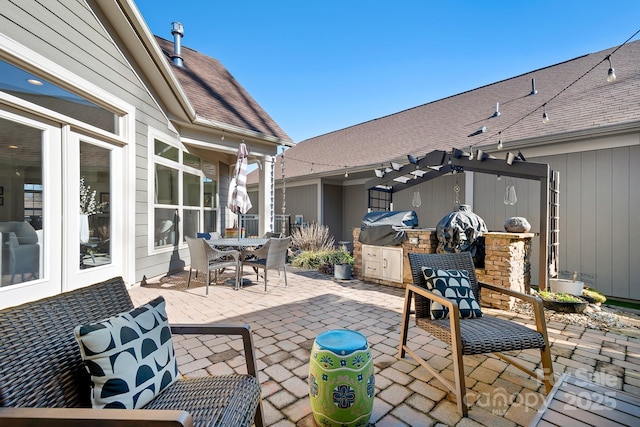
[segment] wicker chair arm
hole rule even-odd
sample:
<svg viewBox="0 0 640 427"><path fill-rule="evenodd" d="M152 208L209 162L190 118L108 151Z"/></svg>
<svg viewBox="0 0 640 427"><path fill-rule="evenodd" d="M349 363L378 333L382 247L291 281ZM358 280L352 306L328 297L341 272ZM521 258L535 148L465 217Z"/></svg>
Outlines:
<svg viewBox="0 0 640 427"><path fill-rule="evenodd" d="M232 257L235 262L239 262L240 252L236 250L222 250L211 248L211 252L208 253L208 261L217 261L226 259L228 257Z"/></svg>
<svg viewBox="0 0 640 427"><path fill-rule="evenodd" d="M530 303L535 304L538 302L542 303L541 299L533 295L529 295L522 292L517 291L505 288L491 284L483 282L478 282L479 287L480 289L484 288L493 292L501 293L507 295L517 298Z"/></svg>
<svg viewBox="0 0 640 427"><path fill-rule="evenodd" d="M251 250L247 249L242 251L241 259L244 260L249 256L253 256L259 259L264 259L267 257L268 251L268 244L266 244L256 249Z"/></svg>
<svg viewBox="0 0 640 427"><path fill-rule="evenodd" d="M531 304L533 309L534 318L536 322L536 328L543 336L546 342L548 342L548 338L546 328L546 321L544 315L543 300L536 296L526 294L521 292L503 288L495 285L482 282L478 282L480 290L485 289L511 296L522 300Z"/></svg>
<svg viewBox="0 0 640 427"><path fill-rule="evenodd" d="M0 425L7 426L36 426L40 425L50 427L82 427L86 426L105 427L132 427L157 426L164 427L193 426L193 421L191 415L185 411L171 410L125 409L60 408L50 408L2 407L0 411Z"/></svg>
<svg viewBox="0 0 640 427"><path fill-rule="evenodd" d="M246 364L248 374L257 378L257 368L252 333L248 324L242 325L216 324L178 324L170 326L172 334L189 335L221 335L236 336L238 335L242 337Z"/></svg>

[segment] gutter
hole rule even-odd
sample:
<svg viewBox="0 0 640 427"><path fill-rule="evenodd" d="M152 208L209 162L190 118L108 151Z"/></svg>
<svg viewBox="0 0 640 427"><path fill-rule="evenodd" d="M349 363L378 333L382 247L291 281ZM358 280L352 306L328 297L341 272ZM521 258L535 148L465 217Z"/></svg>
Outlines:
<svg viewBox="0 0 640 427"><path fill-rule="evenodd" d="M292 147L296 145L290 140L285 140L271 135L267 135L260 132L253 131L213 120L204 118L196 114L196 116L192 122L193 124L201 126L225 131L249 138L253 138L274 143L278 145L284 145L288 147Z"/></svg>

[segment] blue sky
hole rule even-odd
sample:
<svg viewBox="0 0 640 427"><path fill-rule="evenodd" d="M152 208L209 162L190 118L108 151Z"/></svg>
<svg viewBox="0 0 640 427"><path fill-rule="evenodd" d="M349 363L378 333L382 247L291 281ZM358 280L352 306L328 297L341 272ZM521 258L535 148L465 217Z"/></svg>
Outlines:
<svg viewBox="0 0 640 427"><path fill-rule="evenodd" d="M220 60L239 82L291 137L296 142L410 108L583 55L619 45L640 29L640 0L607 1L579 0L452 1L406 0L263 0L203 1L135 0L145 20L154 34L171 40L170 25L172 21L182 22L185 30L184 45Z"/></svg>

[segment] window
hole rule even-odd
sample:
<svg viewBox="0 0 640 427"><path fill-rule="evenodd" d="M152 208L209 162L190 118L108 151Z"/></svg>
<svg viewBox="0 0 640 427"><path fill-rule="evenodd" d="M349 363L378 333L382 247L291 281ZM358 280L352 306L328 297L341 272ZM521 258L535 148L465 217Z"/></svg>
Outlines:
<svg viewBox="0 0 640 427"><path fill-rule="evenodd" d="M106 109L84 98L66 90L41 77L33 75L5 61L0 60L0 90L11 95L24 100L96 127L105 131L115 134L119 132L118 126L120 115Z"/></svg>
<svg viewBox="0 0 640 427"><path fill-rule="evenodd" d="M156 139L154 143L154 205L153 216L154 238L154 248L160 248L176 245L184 241L184 236L195 236L198 231L217 231L217 202L218 198L217 189L217 169L215 165L176 147Z"/></svg>

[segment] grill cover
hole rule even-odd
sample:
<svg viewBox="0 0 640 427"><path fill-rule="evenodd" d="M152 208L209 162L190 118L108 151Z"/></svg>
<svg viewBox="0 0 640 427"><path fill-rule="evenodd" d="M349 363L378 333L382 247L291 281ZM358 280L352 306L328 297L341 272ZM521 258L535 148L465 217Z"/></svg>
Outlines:
<svg viewBox="0 0 640 427"><path fill-rule="evenodd" d="M454 253L467 251L471 252L474 262L477 267L484 267L484 238L482 234L488 231L484 220L476 214L472 212L470 206L464 204L459 206L458 210L452 212L448 214L440 220L436 227L436 233L438 241L437 253Z"/></svg>
<svg viewBox="0 0 640 427"><path fill-rule="evenodd" d="M359 242L365 244L382 246L391 245L400 245L406 238L406 229L414 228L418 226L418 219L415 211L381 211L367 213L363 218L359 238Z"/></svg>

